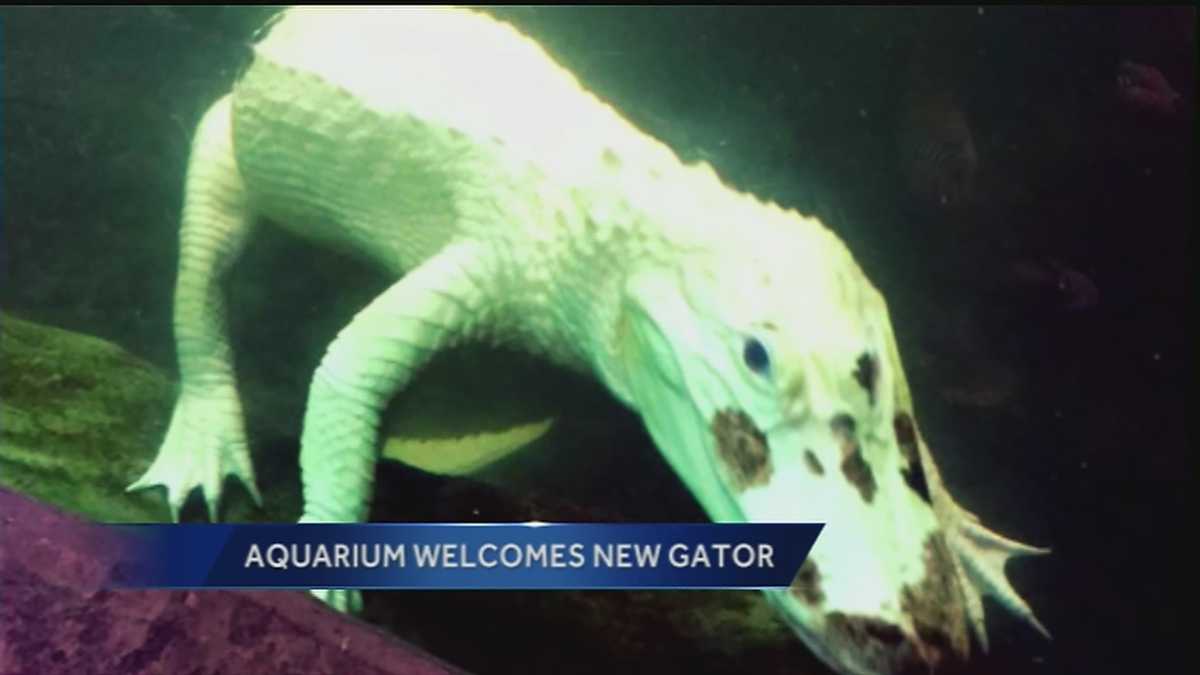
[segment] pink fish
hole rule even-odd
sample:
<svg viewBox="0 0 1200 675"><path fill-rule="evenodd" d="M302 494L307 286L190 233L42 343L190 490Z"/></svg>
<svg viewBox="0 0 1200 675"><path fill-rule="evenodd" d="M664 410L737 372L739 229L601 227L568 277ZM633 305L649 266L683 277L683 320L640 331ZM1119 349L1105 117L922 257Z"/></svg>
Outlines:
<svg viewBox="0 0 1200 675"><path fill-rule="evenodd" d="M980 159L968 113L967 102L961 94L964 88L955 50L945 45L922 42L914 46L903 72L898 107L896 135L898 167L907 184L909 195L922 205L937 210L957 210L970 207L976 196L976 184L980 166Z"/></svg>
<svg viewBox="0 0 1200 675"><path fill-rule="evenodd" d="M1096 285L1087 275L1052 258L1037 259L1021 259L1010 263L1006 280L1009 284L1036 293L1044 305L1072 312L1092 309L1099 304L1100 294Z"/></svg>
<svg viewBox="0 0 1200 675"><path fill-rule="evenodd" d="M1125 60L1118 67L1116 81L1118 97L1127 104L1138 109L1164 116L1174 116L1178 111L1178 103L1181 96L1170 84L1158 68Z"/></svg>

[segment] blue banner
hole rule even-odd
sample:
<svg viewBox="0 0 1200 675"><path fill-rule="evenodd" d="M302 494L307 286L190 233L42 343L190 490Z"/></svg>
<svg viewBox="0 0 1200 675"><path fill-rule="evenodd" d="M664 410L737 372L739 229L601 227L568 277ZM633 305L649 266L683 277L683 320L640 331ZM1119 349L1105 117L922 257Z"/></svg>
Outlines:
<svg viewBox="0 0 1200 675"><path fill-rule="evenodd" d="M112 525L123 560L115 569L109 586L120 588L282 588L491 589L788 588L823 527L819 524L552 524L548 523L460 524L371 523L367 524L297 524Z"/></svg>

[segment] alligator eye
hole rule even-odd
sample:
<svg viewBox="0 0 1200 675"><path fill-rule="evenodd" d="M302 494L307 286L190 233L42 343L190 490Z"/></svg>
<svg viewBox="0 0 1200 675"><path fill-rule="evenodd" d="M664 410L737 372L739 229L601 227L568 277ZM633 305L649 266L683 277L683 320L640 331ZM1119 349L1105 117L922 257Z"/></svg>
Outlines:
<svg viewBox="0 0 1200 675"><path fill-rule="evenodd" d="M749 369L758 374L765 374L769 369L770 364L769 357L765 346L758 340L754 338L748 338L745 343L743 351L743 358L745 363Z"/></svg>

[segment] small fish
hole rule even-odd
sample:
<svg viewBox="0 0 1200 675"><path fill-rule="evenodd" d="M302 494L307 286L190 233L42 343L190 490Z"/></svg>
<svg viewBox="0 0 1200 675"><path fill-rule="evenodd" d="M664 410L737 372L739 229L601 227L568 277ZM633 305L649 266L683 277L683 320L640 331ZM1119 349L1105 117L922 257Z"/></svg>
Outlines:
<svg viewBox="0 0 1200 675"><path fill-rule="evenodd" d="M905 76L896 132L899 168L905 179L910 195L935 208L956 208L968 205L974 198L980 160L966 108L954 78L944 72L949 56L928 54L926 49L918 49L911 59Z"/></svg>
<svg viewBox="0 0 1200 675"><path fill-rule="evenodd" d="M994 354L994 346L989 338L987 326L981 322L974 306L960 306L937 311L931 310L930 319L924 323L921 338L917 341L918 359L942 399L953 406L986 409L995 409L1007 406L1018 396L1022 382L1015 369Z"/></svg>
<svg viewBox="0 0 1200 675"><path fill-rule="evenodd" d="M1161 71L1154 67L1125 60L1118 65L1116 80L1116 90L1121 101L1135 109L1171 118L1178 113L1181 94L1173 88Z"/></svg>
<svg viewBox="0 0 1200 675"><path fill-rule="evenodd" d="M1023 259L1010 263L1008 271L1008 282L1025 290L1031 290L1037 293L1041 301L1055 308L1073 312L1091 309L1098 305L1100 297L1098 287L1087 275L1053 258L1046 258L1041 260Z"/></svg>
<svg viewBox="0 0 1200 675"><path fill-rule="evenodd" d="M992 359L979 361L962 360L949 362L953 368L952 374L948 374L936 389L944 400L955 406L988 409L1002 408L1009 405L1016 397L1022 384L1016 370L999 360Z"/></svg>

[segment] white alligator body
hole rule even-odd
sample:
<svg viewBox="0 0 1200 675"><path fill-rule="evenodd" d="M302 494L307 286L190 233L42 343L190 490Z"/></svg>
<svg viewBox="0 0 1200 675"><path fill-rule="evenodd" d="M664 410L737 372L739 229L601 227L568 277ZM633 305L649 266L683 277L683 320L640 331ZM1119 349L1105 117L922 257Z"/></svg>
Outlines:
<svg viewBox="0 0 1200 675"><path fill-rule="evenodd" d="M969 628L985 641L980 594L991 593L1037 626L1031 612L1005 581L1003 563L1015 554L1039 552L991 533L950 500L918 431L885 304L839 240L820 223L729 188L704 164L688 165L587 91L528 37L484 14L459 9L307 8L283 12L256 46L254 61L229 94L212 106L197 130L187 181L175 321L183 391L157 461L131 489L163 484L174 514L192 488L201 487L213 512L225 474L235 474L257 495L233 373L219 282L262 215L305 237L355 251L391 271L398 280L340 332L313 378L301 440L305 522L364 520L373 491L379 417L386 403L438 349L463 340L505 341L593 375L640 415L671 466L715 521L780 520L828 523L794 589L767 594L801 637L832 666L847 673L891 673L966 658ZM354 605L356 594L324 595L342 608Z"/></svg>

